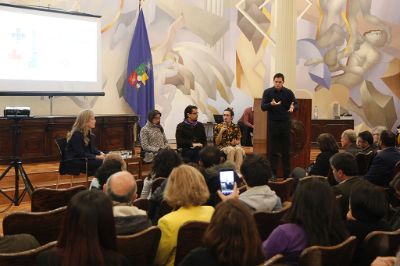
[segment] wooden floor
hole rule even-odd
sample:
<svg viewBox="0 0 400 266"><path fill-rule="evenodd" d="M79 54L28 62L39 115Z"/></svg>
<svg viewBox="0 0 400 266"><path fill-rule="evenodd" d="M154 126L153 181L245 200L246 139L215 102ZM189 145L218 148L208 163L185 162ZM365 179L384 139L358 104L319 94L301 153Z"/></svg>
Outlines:
<svg viewBox="0 0 400 266"><path fill-rule="evenodd" d="M58 161L54 161L52 162L27 164L23 166L30 180L35 188L40 187L55 187L58 176ZM30 197L26 194L19 206L12 205L4 196L0 194L0 231L2 235L2 221L4 216L10 212L19 211L30 211ZM12 198L14 194L15 182L15 176L14 171L12 168L9 173L0 181L0 189ZM59 187L70 187L70 179L67 177L62 177L59 183ZM310 162L314 161L319 152L319 149L312 149L310 153ZM73 184L75 185L80 184L84 184L85 178L83 175L78 178L74 179ZM7 166L8 165L0 165L0 173L3 173ZM246 152L247 154L252 153L252 147L245 147ZM23 184L19 185L23 188Z"/></svg>

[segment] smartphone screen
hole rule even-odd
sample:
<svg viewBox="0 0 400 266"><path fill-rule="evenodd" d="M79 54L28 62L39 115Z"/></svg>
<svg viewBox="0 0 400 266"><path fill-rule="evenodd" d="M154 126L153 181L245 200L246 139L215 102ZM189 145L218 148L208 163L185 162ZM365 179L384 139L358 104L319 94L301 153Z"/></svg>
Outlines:
<svg viewBox="0 0 400 266"><path fill-rule="evenodd" d="M221 191L224 195L228 195L232 193L234 186L234 170L223 170L219 172L219 177L220 181Z"/></svg>

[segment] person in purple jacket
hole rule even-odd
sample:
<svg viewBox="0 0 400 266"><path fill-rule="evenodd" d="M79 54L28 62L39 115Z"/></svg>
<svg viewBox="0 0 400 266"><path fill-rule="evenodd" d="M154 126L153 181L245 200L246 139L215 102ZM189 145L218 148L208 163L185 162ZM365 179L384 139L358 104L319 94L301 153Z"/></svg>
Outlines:
<svg viewBox="0 0 400 266"><path fill-rule="evenodd" d="M347 232L338 210L334 194L326 178L311 176L300 180L293 199L293 203L284 218L285 223L276 228L262 245L262 251L266 259L268 259L279 253L284 255L284 261L288 264L297 264L300 254L306 247L314 245L330 246L335 245L345 240L348 236Z"/></svg>

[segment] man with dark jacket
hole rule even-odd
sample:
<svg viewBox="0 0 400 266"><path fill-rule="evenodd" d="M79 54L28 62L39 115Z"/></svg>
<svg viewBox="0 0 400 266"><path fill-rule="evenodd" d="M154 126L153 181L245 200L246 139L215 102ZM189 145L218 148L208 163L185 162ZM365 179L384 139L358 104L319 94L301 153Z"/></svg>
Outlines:
<svg viewBox="0 0 400 266"><path fill-rule="evenodd" d="M376 185L384 187L388 187L389 183L392 179L394 175L394 170L395 166L400 160L400 152L395 146L395 134L388 130L386 130L381 132L380 138L379 145L381 149L372 161L368 171L363 178Z"/></svg>
<svg viewBox="0 0 400 266"><path fill-rule="evenodd" d="M336 195L342 195L341 202L341 214L343 219L345 219L348 210L350 194L353 186L363 180L358 177L358 168L356 159L351 153L345 152L340 152L342 153L337 153L330 158L330 164L333 171L333 174L336 180L339 184L333 186L333 190Z"/></svg>
<svg viewBox="0 0 400 266"><path fill-rule="evenodd" d="M132 174L126 171L121 171L110 176L103 188L104 191L113 202L113 212L115 219L116 235L125 235L137 233L151 226L151 222L144 210L141 210L134 206L132 206L132 202L137 198L137 187L136 182Z"/></svg>
<svg viewBox="0 0 400 266"><path fill-rule="evenodd" d="M199 157L199 152L201 148L207 145L207 139L204 126L202 123L197 121L198 115L198 109L195 105L190 105L185 108L184 113L184 121L178 124L176 130L176 138L177 148L181 150L183 159L187 162L191 162L198 163Z"/></svg>

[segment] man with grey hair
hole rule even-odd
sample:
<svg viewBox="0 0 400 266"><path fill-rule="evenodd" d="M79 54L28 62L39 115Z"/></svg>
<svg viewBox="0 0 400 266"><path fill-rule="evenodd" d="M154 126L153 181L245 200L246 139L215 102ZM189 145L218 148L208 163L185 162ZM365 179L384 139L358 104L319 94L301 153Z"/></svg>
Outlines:
<svg viewBox="0 0 400 266"><path fill-rule="evenodd" d="M134 206L132 206L132 202L137 198L137 187L136 182L132 174L127 171L120 171L110 176L103 188L104 192L106 193L113 203L113 212L115 220L116 231L117 235L125 235L137 233L151 226L151 222L144 210L141 210Z"/></svg>
<svg viewBox="0 0 400 266"><path fill-rule="evenodd" d="M341 145L344 150L345 151L350 153L354 155L354 156L361 151L357 145L357 135L355 131L351 129L344 130L341 136Z"/></svg>

